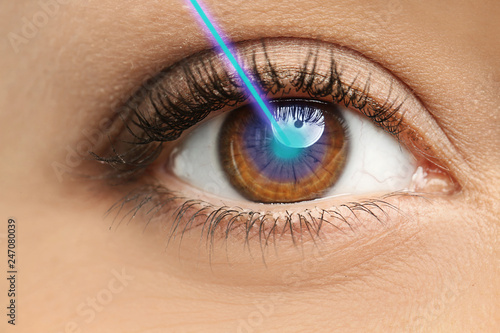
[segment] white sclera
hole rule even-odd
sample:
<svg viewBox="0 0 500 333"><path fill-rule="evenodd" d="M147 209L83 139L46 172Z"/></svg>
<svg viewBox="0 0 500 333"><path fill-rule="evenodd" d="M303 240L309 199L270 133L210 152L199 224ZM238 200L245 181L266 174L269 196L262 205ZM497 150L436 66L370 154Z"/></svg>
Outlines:
<svg viewBox="0 0 500 333"><path fill-rule="evenodd" d="M195 129L185 139L172 153L172 170L179 178L192 185L207 192L215 194L223 198L228 198L242 200L246 199L236 191L229 182L219 161L218 144L218 136L227 114L223 114L206 122Z"/></svg>
<svg viewBox="0 0 500 333"><path fill-rule="evenodd" d="M383 130L375 126L373 122L366 117L353 111L340 108L347 130L349 145L346 164L338 181L327 191L323 197L365 194L396 191L407 189L410 185L412 177L416 169L415 159L407 150L400 146L396 139ZM218 142L218 136L224 120L227 115L221 115L203 124L191 132L173 152L171 162L173 172L180 178L191 185L224 198L239 200L247 200L234 189L228 180L219 161Z"/></svg>
<svg viewBox="0 0 500 333"><path fill-rule="evenodd" d="M365 116L346 109L341 109L347 129L350 144L343 173L332 188L327 192L326 196L350 194L367 194L375 192L390 192L407 189L411 183L412 177L416 169L416 162L414 157L404 148L398 142L395 138L377 126Z"/></svg>

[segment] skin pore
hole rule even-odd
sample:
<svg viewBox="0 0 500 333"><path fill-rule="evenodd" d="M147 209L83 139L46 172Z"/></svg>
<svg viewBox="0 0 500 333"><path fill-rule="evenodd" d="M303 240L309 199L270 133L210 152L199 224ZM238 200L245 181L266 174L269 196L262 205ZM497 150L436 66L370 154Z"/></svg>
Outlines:
<svg viewBox="0 0 500 333"><path fill-rule="evenodd" d="M13 43L7 36L12 32L23 37L23 16L29 20L42 9L37 1L6 1L0 5L2 38L0 66L1 154L0 190L1 236L6 233L8 217L17 219L19 273L18 320L15 329L2 320L0 327L21 332L388 332L492 332L500 325L498 242L500 204L500 117L500 42L499 3L491 1L234 1L208 0L204 2L225 33L235 42L270 37L288 37L314 39L350 48L389 71L409 88L441 130L427 144L449 143L451 153L438 150L434 153L445 160L461 189L455 194L393 199L407 217L392 213L385 228L366 225L353 234L329 238L318 250L310 242L298 247L287 241L277 243L277 254L270 253L263 262L256 242L244 247L244 240L236 237L228 239L229 253L221 245L211 258L198 233L186 233L181 244L175 241L167 247L167 222L150 223L142 216L120 222L103 215L133 187L117 187L101 181L72 177L69 172L93 167L86 154L92 134L148 77L186 57L212 46L187 2L178 0L156 1L74 1L62 2L33 36ZM6 304L7 281L0 283L2 304ZM71 165L62 172L53 165ZM7 261L2 259L0 266L5 273ZM1 247L6 249L6 238L0 238ZM293 207L309 207L307 201ZM336 198L335 205L345 200Z"/></svg>

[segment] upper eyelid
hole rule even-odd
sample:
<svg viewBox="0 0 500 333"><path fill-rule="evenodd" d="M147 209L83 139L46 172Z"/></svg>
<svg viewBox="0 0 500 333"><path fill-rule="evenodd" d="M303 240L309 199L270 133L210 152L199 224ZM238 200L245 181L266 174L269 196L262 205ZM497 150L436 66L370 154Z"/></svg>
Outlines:
<svg viewBox="0 0 500 333"><path fill-rule="evenodd" d="M287 85L286 81L302 80L298 82L287 82L299 90L306 91L313 97L323 97L334 96L346 104L354 104L357 109L368 103L371 109L392 109L394 115L399 112L401 119L407 108L423 108L410 92L390 75L354 52L325 43L303 40L296 46L296 40L282 39L270 39L265 42L259 41L239 43L237 50L244 67L251 69L251 74L257 78L264 87L263 91L268 92ZM194 107L200 105L205 109L220 109L228 104L240 102L245 99L244 90L235 83L238 79L237 74L228 72L219 54L209 50L188 58L162 72L137 96L141 100L132 104L132 109L139 103L140 112L155 113L158 103L168 103L168 105L161 105L165 111L161 116L169 116L169 112L177 112L183 115L190 113ZM283 43L291 43L296 54L305 53L304 60L288 59L277 64L277 60L268 55L278 48L287 48ZM215 83L226 86L228 94L225 104L218 104L210 100L202 100L214 92L209 91ZM328 75L323 67L323 73L317 69L320 65L318 54L323 47L322 64L333 68L335 72ZM333 85L337 92L320 91L323 85L320 80L334 80ZM361 70L345 70L346 63L353 63L357 67L365 67ZM378 90L385 90L370 94L368 90L373 90L374 82ZM256 61L258 51L261 59ZM305 59L310 59L309 63L303 63ZM196 85L196 91L189 90ZM325 61L324 52L328 53ZM125 109L130 108L126 103ZM412 104L407 107L403 104Z"/></svg>
<svg viewBox="0 0 500 333"><path fill-rule="evenodd" d="M404 114L406 127L412 129L406 139L413 148L447 170L452 169L445 158L435 158L443 156L448 157L454 156L453 148L447 140L427 140L427 138L446 138L435 121L419 101L406 86L385 69L353 51L326 42L287 38L273 38L264 40L238 42L236 49L244 67L251 68L261 82L286 86L285 80L302 75L315 74L307 78L308 89L314 89L313 79L317 81L321 76L320 66L325 72L325 59L330 59L335 62L336 78L351 89L343 92L346 101L351 102L356 99L348 99L357 93L361 96L370 95L364 102L368 100L376 106L382 106L392 110L392 116L401 121ZM128 115L135 112L149 121L157 121L157 103L165 103L161 96L181 101L188 108L203 100L203 96L196 96L191 92L186 93L186 82L195 82L199 91L214 83L226 85L227 91L234 99L218 105L207 103L201 107L203 114L199 115L199 121L215 109L220 109L227 105L234 105L246 99L241 89L237 91L234 82L237 78L234 73L227 72L221 55L211 49L187 58L162 71L145 85L123 106L119 112ZM321 52L323 56L320 62L311 62L308 66L293 56L301 53L308 55L316 55ZM288 50L288 57L276 57L282 49ZM166 112L159 118L171 118L175 123L176 118ZM172 140L179 136L182 130L171 136ZM173 104L160 106L165 109L172 108ZM184 112L186 110L178 109L173 112ZM325 54L331 54L331 58L325 57ZM281 82L276 81L277 74ZM208 104L213 109L207 109ZM158 120L165 123L165 119Z"/></svg>

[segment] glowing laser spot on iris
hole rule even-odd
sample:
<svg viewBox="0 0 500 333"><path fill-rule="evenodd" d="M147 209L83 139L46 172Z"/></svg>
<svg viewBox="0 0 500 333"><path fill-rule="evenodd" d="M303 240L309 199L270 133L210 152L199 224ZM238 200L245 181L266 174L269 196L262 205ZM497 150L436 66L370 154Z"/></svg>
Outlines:
<svg viewBox="0 0 500 333"><path fill-rule="evenodd" d="M244 83L247 89L270 122L274 132L280 142L287 146L293 147L302 145L302 142L294 142L301 140L285 132L279 125L269 109L268 105L266 103L261 97L256 87L252 83L242 68L225 42L200 5L197 0L190 0L190 1L205 25L220 47Z"/></svg>
<svg viewBox="0 0 500 333"><path fill-rule="evenodd" d="M304 149L302 148L295 148L288 146L286 146L281 143L276 138L272 141L271 146L271 148L274 155L280 159L285 160L294 160L298 158L302 153Z"/></svg>

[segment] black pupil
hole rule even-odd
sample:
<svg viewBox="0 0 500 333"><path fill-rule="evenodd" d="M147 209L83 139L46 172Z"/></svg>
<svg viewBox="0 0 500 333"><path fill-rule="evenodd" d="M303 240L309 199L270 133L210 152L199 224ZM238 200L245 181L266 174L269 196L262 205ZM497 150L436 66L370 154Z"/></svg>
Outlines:
<svg viewBox="0 0 500 333"><path fill-rule="evenodd" d="M301 128L303 126L303 122L300 120L296 120L294 124L295 127L297 128Z"/></svg>

